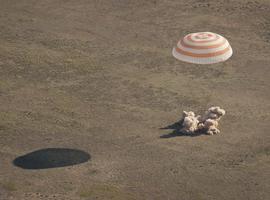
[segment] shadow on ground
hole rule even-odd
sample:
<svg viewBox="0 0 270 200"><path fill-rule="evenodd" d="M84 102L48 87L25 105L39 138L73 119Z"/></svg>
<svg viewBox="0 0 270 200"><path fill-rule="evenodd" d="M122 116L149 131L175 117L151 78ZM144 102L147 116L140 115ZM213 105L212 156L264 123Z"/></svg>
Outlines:
<svg viewBox="0 0 270 200"><path fill-rule="evenodd" d="M165 130L168 129L174 130L170 133L166 134L160 136L160 138L170 138L180 136L184 136L195 137L200 135L204 135L206 134L202 131L198 131L193 134L190 134L184 133L180 131L183 126L182 127L183 120L176 122L175 123L159 129Z"/></svg>
<svg viewBox="0 0 270 200"><path fill-rule="evenodd" d="M43 149L37 150L16 158L13 162L14 165L21 168L26 169L44 169L62 167L75 165L86 162L91 159L91 156L87 153L83 151L74 149L60 148L46 148L48 149Z"/></svg>

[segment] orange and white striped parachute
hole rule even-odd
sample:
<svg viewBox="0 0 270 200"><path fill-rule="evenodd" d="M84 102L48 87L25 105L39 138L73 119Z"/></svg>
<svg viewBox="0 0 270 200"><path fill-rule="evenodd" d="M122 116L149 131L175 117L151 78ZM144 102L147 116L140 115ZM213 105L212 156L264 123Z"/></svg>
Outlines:
<svg viewBox="0 0 270 200"><path fill-rule="evenodd" d="M220 35L210 32L201 32L197 33L192 33L187 35L177 43L177 47L173 48L172 54L176 59L187 62L191 63L202 64L211 64L220 62L224 61L228 59L232 56L233 52L231 47L229 43L225 38Z"/></svg>

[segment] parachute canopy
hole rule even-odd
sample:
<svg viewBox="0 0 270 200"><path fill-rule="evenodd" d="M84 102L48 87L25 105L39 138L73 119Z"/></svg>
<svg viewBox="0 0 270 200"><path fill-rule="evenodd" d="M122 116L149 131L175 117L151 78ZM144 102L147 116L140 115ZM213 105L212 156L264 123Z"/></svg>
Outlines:
<svg viewBox="0 0 270 200"><path fill-rule="evenodd" d="M191 33L187 35L177 43L177 46L173 49L172 53L175 58L179 60L191 63L200 64L211 64L225 61L231 57L233 53L232 49L228 41L222 36L215 33L209 32L200 32L196 33Z"/></svg>

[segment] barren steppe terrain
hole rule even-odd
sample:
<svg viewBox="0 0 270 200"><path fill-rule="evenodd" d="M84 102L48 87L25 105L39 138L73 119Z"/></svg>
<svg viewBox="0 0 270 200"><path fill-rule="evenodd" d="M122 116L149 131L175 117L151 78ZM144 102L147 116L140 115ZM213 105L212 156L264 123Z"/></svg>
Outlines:
<svg viewBox="0 0 270 200"><path fill-rule="evenodd" d="M269 199L270 193L270 12L270 0L84 0L0 0L0 200L7 200L265 200ZM196 65L178 61L170 53L178 40L190 32L211 31L222 35L228 39L234 51L233 56L227 62L210 65ZM227 111L220 124L221 134L213 136L201 135L194 137L180 135L173 124L179 120L183 110L191 110L201 113L212 105L219 105ZM46 152L52 148L57 149L65 148L83 151L90 159L77 165L73 164L65 167L36 167L39 169L25 169L17 165L14 159L35 151ZM60 162L68 157L64 152L55 161ZM80 159L80 154L74 154L74 159Z"/></svg>

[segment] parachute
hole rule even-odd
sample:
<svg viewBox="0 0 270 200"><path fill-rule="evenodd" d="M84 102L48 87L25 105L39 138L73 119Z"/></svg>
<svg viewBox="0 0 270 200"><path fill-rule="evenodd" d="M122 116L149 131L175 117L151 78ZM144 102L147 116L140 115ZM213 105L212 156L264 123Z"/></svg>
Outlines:
<svg viewBox="0 0 270 200"><path fill-rule="evenodd" d="M227 39L222 36L215 33L209 32L200 32L196 33L191 33L187 35L177 43L177 46L173 49L172 53L175 58L179 60L191 63L200 64L211 64L225 61L231 57L233 53L232 49Z"/></svg>

